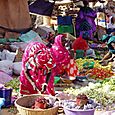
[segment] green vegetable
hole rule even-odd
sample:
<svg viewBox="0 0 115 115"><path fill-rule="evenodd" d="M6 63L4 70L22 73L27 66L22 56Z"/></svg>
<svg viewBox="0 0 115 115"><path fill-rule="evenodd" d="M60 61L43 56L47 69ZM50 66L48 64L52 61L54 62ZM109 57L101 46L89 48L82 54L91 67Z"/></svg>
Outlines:
<svg viewBox="0 0 115 115"><path fill-rule="evenodd" d="M93 99L98 103L100 103L106 110L106 107L110 107L109 108L114 110L115 109L114 105L115 101L115 78L106 78L108 79L104 79L103 81L101 80L95 83L92 83L92 82L87 85L89 86L78 88L80 89L76 88L77 89L71 88L65 89L64 92L67 93L75 95L75 96L79 94L79 93L83 93L87 95L89 98Z"/></svg>
<svg viewBox="0 0 115 115"><path fill-rule="evenodd" d="M5 87L9 87L12 88L16 93L19 89L19 84L20 86L19 78L14 78L14 79L10 81L5 84Z"/></svg>

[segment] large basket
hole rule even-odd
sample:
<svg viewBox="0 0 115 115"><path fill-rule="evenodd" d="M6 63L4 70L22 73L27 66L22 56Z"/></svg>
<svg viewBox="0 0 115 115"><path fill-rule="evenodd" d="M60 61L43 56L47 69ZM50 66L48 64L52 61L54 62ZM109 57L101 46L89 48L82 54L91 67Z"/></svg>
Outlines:
<svg viewBox="0 0 115 115"><path fill-rule="evenodd" d="M34 103L35 99L39 97L40 96L42 95L28 95L30 96L25 96L17 99L15 102L15 104L18 110L21 115L57 115L58 111L58 106L55 106L51 108L47 109L32 109L28 107L31 107ZM48 97L48 95L47 95L43 95L41 96ZM54 98L52 95L51 98Z"/></svg>

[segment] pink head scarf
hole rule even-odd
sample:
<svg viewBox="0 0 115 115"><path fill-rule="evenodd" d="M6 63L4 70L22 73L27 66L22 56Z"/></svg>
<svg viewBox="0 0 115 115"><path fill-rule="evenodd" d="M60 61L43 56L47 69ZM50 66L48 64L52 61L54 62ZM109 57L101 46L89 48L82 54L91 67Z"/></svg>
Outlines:
<svg viewBox="0 0 115 115"><path fill-rule="evenodd" d="M70 56L68 51L62 44L62 39L63 35L59 35L55 37L55 40L53 45L52 46L51 50L53 57L56 62L56 65L59 65L57 64L65 66L70 62Z"/></svg>

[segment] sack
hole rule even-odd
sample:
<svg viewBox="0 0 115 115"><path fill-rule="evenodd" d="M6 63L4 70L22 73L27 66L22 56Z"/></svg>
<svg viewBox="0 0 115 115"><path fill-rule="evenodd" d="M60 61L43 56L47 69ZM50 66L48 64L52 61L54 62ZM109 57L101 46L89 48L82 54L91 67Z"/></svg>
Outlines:
<svg viewBox="0 0 115 115"><path fill-rule="evenodd" d="M4 61L0 61L0 70L3 71L9 75L12 75L13 69L13 62L8 60L2 60Z"/></svg>
<svg viewBox="0 0 115 115"><path fill-rule="evenodd" d="M1 60L8 60L13 62L15 58L16 54L16 53L8 51L9 50L3 50L1 53Z"/></svg>
<svg viewBox="0 0 115 115"><path fill-rule="evenodd" d="M20 75L21 70L22 68L21 69L22 65L22 62L14 62L13 65L13 73L17 75Z"/></svg>
<svg viewBox="0 0 115 115"><path fill-rule="evenodd" d="M11 76L4 72L0 70L0 84L4 84L8 82L13 79Z"/></svg>
<svg viewBox="0 0 115 115"><path fill-rule="evenodd" d="M33 41L37 41L42 43L42 40L38 34L32 30L26 33L27 34L22 34L19 38L21 41L26 42Z"/></svg>

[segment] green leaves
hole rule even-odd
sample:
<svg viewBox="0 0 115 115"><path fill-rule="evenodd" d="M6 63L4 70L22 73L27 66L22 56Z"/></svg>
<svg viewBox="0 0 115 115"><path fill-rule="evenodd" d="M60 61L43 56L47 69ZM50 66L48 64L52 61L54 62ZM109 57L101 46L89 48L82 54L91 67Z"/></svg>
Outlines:
<svg viewBox="0 0 115 115"><path fill-rule="evenodd" d="M108 78L106 79L102 80L104 81L100 80L102 81L97 80L99 81L95 83L90 82L88 86L74 89L75 88L69 88L64 90L65 93L67 93L75 95L75 96L80 93L84 93L85 94L90 98L94 100L98 103L99 103L105 108L109 106L109 107L111 106L110 110L111 109L114 109L114 106L112 108L113 103L114 105L115 100L115 78Z"/></svg>
<svg viewBox="0 0 115 115"><path fill-rule="evenodd" d="M10 81L5 84L5 87L9 87L16 91L16 93L19 89L20 81L19 83L19 78L14 78L14 79Z"/></svg>

